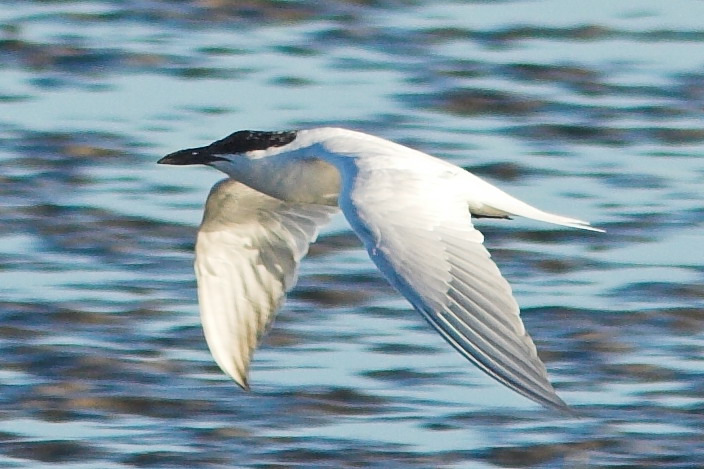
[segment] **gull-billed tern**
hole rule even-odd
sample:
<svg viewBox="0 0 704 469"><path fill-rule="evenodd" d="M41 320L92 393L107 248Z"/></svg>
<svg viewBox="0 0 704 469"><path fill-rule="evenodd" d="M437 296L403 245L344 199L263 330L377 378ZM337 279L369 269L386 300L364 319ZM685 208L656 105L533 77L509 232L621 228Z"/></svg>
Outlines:
<svg viewBox="0 0 704 469"><path fill-rule="evenodd" d="M483 245L483 235L474 227L470 216L504 218L518 216L579 229L601 231L584 221L544 212L520 201L462 168L421 152L375 136L338 128L316 128L307 130L279 132L238 131L207 146L176 151L158 160L162 164L178 165L207 164L230 176L215 185L209 194L197 238L195 267L202 323L209 348L220 368L246 390L249 363L259 342L296 280L296 268L323 225L340 209L381 273L454 348L495 380L542 405L567 413L571 410L556 393L519 316L519 308L510 288Z"/></svg>

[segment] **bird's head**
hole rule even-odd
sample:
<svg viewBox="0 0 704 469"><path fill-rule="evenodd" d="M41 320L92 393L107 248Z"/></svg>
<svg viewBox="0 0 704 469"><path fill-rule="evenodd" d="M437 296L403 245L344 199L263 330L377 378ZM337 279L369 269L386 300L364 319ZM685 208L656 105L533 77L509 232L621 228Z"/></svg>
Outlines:
<svg viewBox="0 0 704 469"><path fill-rule="evenodd" d="M278 132L256 131L238 131L207 146L180 150L165 156L157 162L161 164L178 165L206 164L220 170L232 178L258 191L278 199L292 202L311 203L327 205L336 205L340 187L340 176L338 170L331 164L317 157L316 144L326 137L325 128L317 132L305 131L288 131Z"/></svg>
<svg viewBox="0 0 704 469"><path fill-rule="evenodd" d="M277 132L244 130L235 132L230 135L207 146L180 150L165 156L158 161L159 164L180 165L188 165L201 164L218 166L217 162L229 162L239 155L258 150L265 150L286 145L296 139L297 131L291 131Z"/></svg>

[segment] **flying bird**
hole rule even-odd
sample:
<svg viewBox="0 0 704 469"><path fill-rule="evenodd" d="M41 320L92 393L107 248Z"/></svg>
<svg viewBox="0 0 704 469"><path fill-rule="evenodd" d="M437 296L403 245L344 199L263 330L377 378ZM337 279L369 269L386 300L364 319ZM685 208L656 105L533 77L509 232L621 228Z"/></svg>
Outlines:
<svg viewBox="0 0 704 469"><path fill-rule="evenodd" d="M339 128L318 128L286 132L239 131L206 146L177 151L160 159L157 163L173 165L207 164L230 176L214 186L207 199L203 219L197 236L195 266L201 317L208 346L219 367L243 388L248 389L248 369L254 351L281 306L286 293L296 284L297 266L329 217L341 210L379 270L451 346L487 374L509 388L549 408L570 413L570 409L556 393L519 316L519 307L509 286L483 244L483 236L472 224L471 216L502 218L518 216L584 230L601 231L587 222L541 211L511 196L460 167L424 153L372 135Z"/></svg>

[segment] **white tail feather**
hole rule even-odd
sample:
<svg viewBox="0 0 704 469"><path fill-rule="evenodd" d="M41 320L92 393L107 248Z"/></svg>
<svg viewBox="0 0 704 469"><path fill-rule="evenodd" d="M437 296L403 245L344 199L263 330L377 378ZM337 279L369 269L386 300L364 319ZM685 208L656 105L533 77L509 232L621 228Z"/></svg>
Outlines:
<svg viewBox="0 0 704 469"><path fill-rule="evenodd" d="M563 226L599 232L605 232L605 230L591 226L589 222L542 211L513 197L478 177L467 172L471 180L471 190L469 208L473 215L498 217L507 216L518 216Z"/></svg>

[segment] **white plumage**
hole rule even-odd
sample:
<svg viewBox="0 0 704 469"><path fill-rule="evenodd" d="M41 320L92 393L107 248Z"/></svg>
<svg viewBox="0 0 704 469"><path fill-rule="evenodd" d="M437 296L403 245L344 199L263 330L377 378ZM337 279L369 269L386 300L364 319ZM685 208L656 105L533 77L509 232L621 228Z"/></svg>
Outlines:
<svg viewBox="0 0 704 469"><path fill-rule="evenodd" d="M298 263L307 254L309 243L315 239L319 230L338 209L331 206L289 203L267 196L231 179L225 179L216 184L212 189L206 203L203 221L197 236L195 265L202 322L207 342L218 365L242 387L248 389L247 372L252 355L262 335L271 323L287 292L295 285Z"/></svg>
<svg viewBox="0 0 704 469"><path fill-rule="evenodd" d="M586 222L544 212L522 202L459 167L410 148L370 135L334 127L279 133L241 131L205 147L184 150L165 156L160 164L209 164L232 177L217 184L209 195L196 246L196 269L201 315L208 345L219 366L243 387L247 388L247 373L252 354L287 292L295 283L297 265L338 205L383 275L448 342L483 371L506 386L543 405L566 412L569 408L556 394L531 339L524 329L511 289L483 245L483 235L474 228L469 215L498 217L521 216L555 224L597 231Z"/></svg>

